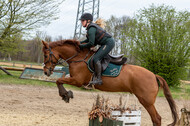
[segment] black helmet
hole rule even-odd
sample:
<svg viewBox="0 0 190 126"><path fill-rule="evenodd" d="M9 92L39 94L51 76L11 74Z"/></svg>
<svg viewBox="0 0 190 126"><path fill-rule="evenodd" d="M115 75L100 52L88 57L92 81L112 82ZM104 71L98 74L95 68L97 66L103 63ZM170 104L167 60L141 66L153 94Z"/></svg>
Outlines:
<svg viewBox="0 0 190 126"><path fill-rule="evenodd" d="M93 17L92 14L88 13L84 13L84 15L83 13L79 20L89 20L93 21Z"/></svg>

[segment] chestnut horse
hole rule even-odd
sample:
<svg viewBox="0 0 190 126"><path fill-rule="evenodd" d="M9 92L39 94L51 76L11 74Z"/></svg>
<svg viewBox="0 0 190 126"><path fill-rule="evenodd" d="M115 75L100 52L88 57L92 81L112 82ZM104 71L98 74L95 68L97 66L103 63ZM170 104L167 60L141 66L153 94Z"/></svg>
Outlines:
<svg viewBox="0 0 190 126"><path fill-rule="evenodd" d="M102 76L103 85L95 85L95 88L102 91L117 92L128 92L133 93L148 112L151 117L154 126L161 126L161 117L158 113L154 105L155 101L157 95L159 90L159 86L157 81L159 81L160 86L163 88L164 94L169 104L172 113L173 121L170 125L174 126L176 124L178 117L175 103L173 99L166 81L161 77L140 66L132 65L128 64L124 64L118 77L110 77ZM62 41L53 42L49 43L42 41L43 45L44 61L45 66L44 67L44 73L49 77L53 72L54 67L56 66L60 58L65 60L69 65L70 77L64 78L66 77L59 78L56 82L59 92L59 94L65 102L69 102L69 99L74 97L71 91L66 91L62 84L67 84L79 87L83 86L88 84L91 78L92 74L87 67L86 61L92 56L94 52L87 49L80 50L79 45L79 41L75 40L60 40Z"/></svg>

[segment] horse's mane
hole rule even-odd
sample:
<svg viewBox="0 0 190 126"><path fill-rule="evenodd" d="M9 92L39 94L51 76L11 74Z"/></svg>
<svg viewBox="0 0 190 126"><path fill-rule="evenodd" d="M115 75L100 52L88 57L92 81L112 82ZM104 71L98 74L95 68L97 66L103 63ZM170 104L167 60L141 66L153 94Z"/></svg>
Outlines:
<svg viewBox="0 0 190 126"><path fill-rule="evenodd" d="M54 48L58 46L63 46L61 45L67 44L75 46L78 52L80 50L79 46L80 42L76 40L72 39L66 39L64 40L55 41L50 43L49 42L49 46L52 48Z"/></svg>

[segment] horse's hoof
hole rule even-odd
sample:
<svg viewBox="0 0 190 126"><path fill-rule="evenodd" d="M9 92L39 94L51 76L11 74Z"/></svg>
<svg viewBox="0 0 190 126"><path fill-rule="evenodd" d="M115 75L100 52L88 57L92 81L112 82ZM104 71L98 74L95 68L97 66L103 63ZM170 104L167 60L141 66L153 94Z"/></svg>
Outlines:
<svg viewBox="0 0 190 126"><path fill-rule="evenodd" d="M73 96L73 92L72 91L68 91L66 94L62 95L61 94L62 100L63 100L67 103L69 103L70 98L75 98Z"/></svg>
<svg viewBox="0 0 190 126"><path fill-rule="evenodd" d="M62 100L63 100L67 103L69 103L69 97L67 96L62 96Z"/></svg>
<svg viewBox="0 0 190 126"><path fill-rule="evenodd" d="M73 99L74 98L73 93L73 92L69 90L67 96L68 94L68 97Z"/></svg>

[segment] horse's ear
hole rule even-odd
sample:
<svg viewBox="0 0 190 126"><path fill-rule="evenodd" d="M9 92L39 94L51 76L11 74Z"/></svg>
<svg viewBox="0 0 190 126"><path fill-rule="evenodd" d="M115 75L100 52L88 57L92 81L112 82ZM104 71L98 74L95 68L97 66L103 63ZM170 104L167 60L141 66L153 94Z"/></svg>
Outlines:
<svg viewBox="0 0 190 126"><path fill-rule="evenodd" d="M42 43L47 50L49 47L48 43L42 40Z"/></svg>

